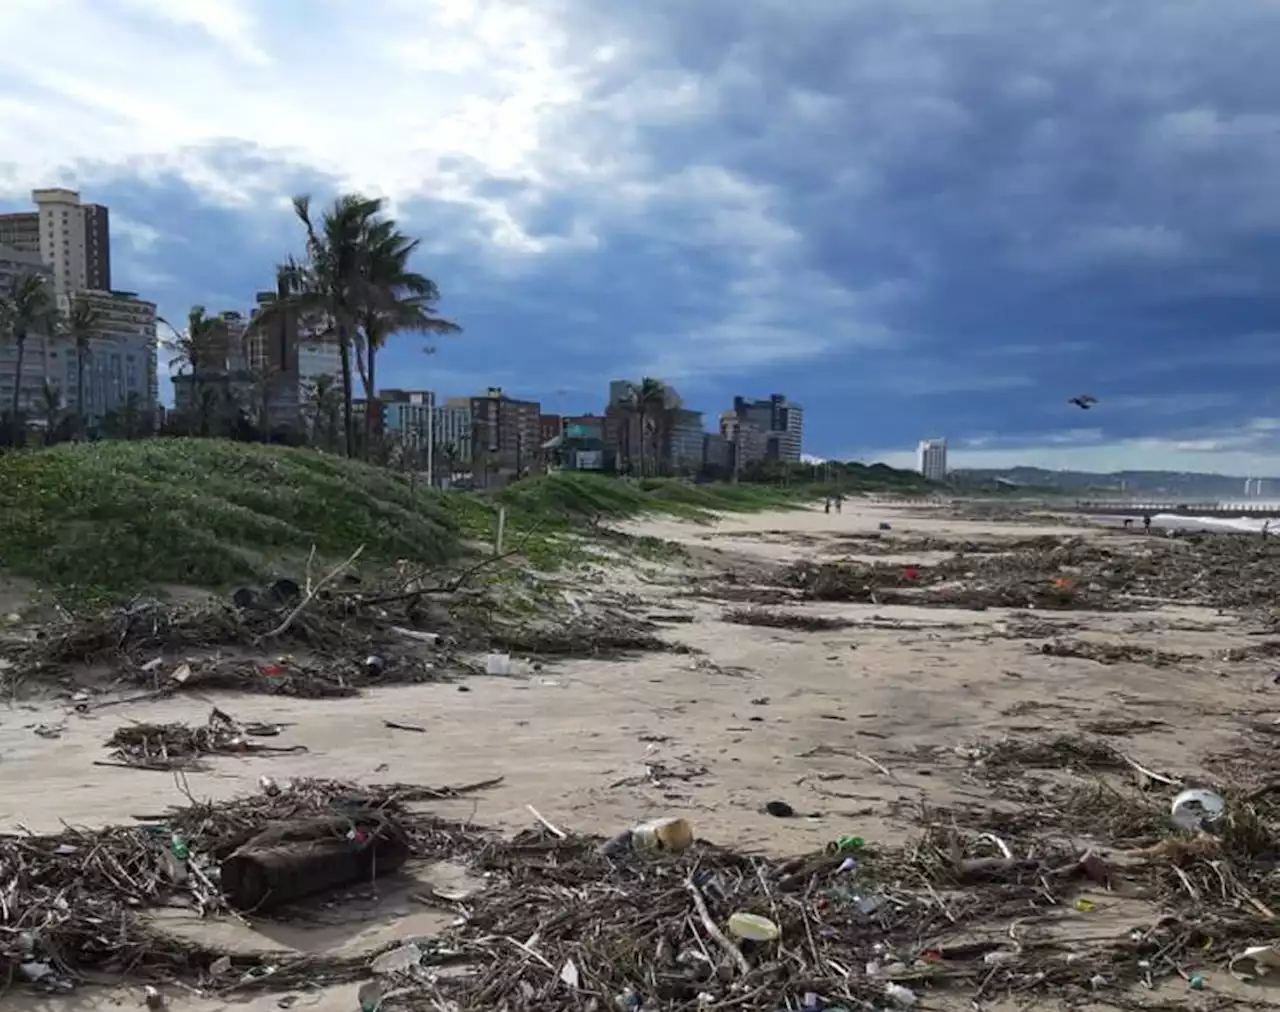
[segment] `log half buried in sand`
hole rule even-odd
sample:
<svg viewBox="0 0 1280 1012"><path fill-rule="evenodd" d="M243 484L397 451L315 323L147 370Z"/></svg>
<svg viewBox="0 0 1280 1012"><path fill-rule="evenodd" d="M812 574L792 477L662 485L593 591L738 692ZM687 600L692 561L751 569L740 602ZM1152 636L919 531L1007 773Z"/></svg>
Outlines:
<svg viewBox="0 0 1280 1012"><path fill-rule="evenodd" d="M307 821L292 827L275 827L238 848L220 864L221 885L228 904L239 911L263 913L324 890L365 882L399 869L409 857L409 847L399 827L385 818L334 817Z"/></svg>

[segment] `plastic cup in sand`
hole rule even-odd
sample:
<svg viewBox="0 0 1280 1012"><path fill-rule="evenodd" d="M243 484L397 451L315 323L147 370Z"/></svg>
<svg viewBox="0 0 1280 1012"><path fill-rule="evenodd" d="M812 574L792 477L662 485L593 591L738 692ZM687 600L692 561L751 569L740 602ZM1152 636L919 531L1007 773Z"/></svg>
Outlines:
<svg viewBox="0 0 1280 1012"><path fill-rule="evenodd" d="M1202 788L1193 788L1182 792L1174 798L1171 807L1171 819L1178 828L1188 832L1193 832L1210 828L1221 819L1225 811L1225 800L1214 791Z"/></svg>
<svg viewBox="0 0 1280 1012"><path fill-rule="evenodd" d="M678 853L686 850L694 843L694 833L692 825L684 818L672 817L653 820L633 828L630 833L631 847L637 851Z"/></svg>

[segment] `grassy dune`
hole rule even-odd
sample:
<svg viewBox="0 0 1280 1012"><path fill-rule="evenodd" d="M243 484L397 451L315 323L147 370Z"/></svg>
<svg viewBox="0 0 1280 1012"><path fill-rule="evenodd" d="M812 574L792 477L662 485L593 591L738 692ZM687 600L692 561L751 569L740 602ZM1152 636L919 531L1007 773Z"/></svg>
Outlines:
<svg viewBox="0 0 1280 1012"><path fill-rule="evenodd" d="M216 588L296 570L314 544L320 559L340 558L363 543L368 566L408 558L434 564L462 554L465 539L492 537L496 505L506 506L511 536L537 530L527 546L535 564L555 564L560 535L589 532L594 522L656 512L698 520L720 511L737 512L796 507L813 498L812 488L777 489L750 485L698 485L666 478L630 483L600 475L568 473L530 479L493 494L433 491L383 469L311 450L196 439L68 444L45 450L0 455L0 572L94 596L123 594L169 584Z"/></svg>

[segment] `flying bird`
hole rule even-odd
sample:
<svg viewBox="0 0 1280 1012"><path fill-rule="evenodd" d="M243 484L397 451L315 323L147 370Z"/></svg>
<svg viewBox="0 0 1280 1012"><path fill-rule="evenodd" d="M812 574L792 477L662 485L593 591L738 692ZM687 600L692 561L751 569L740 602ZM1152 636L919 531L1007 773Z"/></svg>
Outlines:
<svg viewBox="0 0 1280 1012"><path fill-rule="evenodd" d="M1084 394L1069 399L1068 403L1074 404L1084 410L1089 410L1092 406L1098 402L1097 398L1088 394Z"/></svg>

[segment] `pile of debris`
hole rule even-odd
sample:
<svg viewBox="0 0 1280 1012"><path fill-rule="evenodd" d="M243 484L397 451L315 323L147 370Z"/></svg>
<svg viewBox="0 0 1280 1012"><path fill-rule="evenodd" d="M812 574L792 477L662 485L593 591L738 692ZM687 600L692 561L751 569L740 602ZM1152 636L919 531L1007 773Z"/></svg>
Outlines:
<svg viewBox="0 0 1280 1012"><path fill-rule="evenodd" d="M729 610L723 613L721 620L728 623L812 632L841 630L851 627L854 623L847 619L759 608Z"/></svg>
<svg viewBox="0 0 1280 1012"><path fill-rule="evenodd" d="M118 764L141 769L165 771L202 769L201 757L211 755L248 755L296 753L307 751L303 746L277 747L250 740L254 737L274 737L280 733L280 726L272 724L241 724L228 714L215 707L203 726L194 727L182 722L159 724L137 722L118 728L105 744Z"/></svg>
<svg viewBox="0 0 1280 1012"><path fill-rule="evenodd" d="M1044 643L1037 650L1045 656L1088 659L1104 665L1112 665L1122 663L1137 663L1152 667L1168 667L1204 660L1200 655L1170 652L1135 644L1102 642L1076 639L1059 639Z"/></svg>
<svg viewBox="0 0 1280 1012"><path fill-rule="evenodd" d="M163 934L148 925L142 915L147 908L185 904L203 916L288 902L344 876L348 882L393 869L410 851L425 856L474 852L484 844L479 835L442 820L408 813L409 802L452 797L495 785L497 781L440 789L395 785L366 788L331 781L301 781L284 788L222 804L197 804L169 811L136 826L91 830L70 829L49 837L25 834L0 837L0 868L5 930L0 932L0 977L65 991L90 970L195 979L222 955Z"/></svg>
<svg viewBox="0 0 1280 1012"><path fill-rule="evenodd" d="M974 1001L1053 994L1063 999L1123 998L1126 988L1225 964L1245 945L1270 936L1280 900L1280 812L1266 791L1224 791L1226 810L1196 833L1178 832L1168 820L1168 778L1138 788L1080 781L1070 799L1040 795L1035 812L927 812L922 837L906 848L879 848L844 835L818 853L779 862L698 842L683 850L647 852L629 844L571 835L547 822L510 840L409 810L407 801L457 792L313 782L224 805L192 805L144 827L0 839L7 933L0 933L0 971L47 987L66 986L93 967L174 979L219 991L289 987L380 974L387 996L436 1007L566 1010L586 1007L757 1010L910 1006L931 990L965 989ZM272 957L266 973L255 958L192 946L148 929L139 911L183 898L203 914L256 907L267 893L286 903L305 891L395 868L408 857L462 859L485 876L486 888L454 904L459 920L439 938L400 944L372 960ZM973 754L990 775L1019 780L1029 766L1122 771L1142 768L1109 746L1065 738L990 743ZM1159 904L1166 916L1126 932L1079 935L1007 928L1085 916L1109 888ZM312 854L306 874L291 853Z"/></svg>
<svg viewBox="0 0 1280 1012"><path fill-rule="evenodd" d="M1103 537L1040 537L1015 541L996 551L992 544L913 539L903 544L887 539L877 542L897 554L927 543L929 552L948 549L957 553L939 564L903 566L898 564L855 562L800 562L783 569L778 582L814 600L976 608L1031 607L1041 610L1125 610L1156 600L1229 609L1260 610L1280 624L1273 588L1280 579L1280 539L1263 540L1219 534L1169 539L1151 537L1140 546Z"/></svg>
<svg viewBox="0 0 1280 1012"><path fill-rule="evenodd" d="M47 681L87 675L86 668L109 667L115 683L145 689L155 696L190 689L243 691L310 698L350 697L368 686L442 681L485 672L479 652L496 649L541 656L595 657L623 652L674 649L654 633L658 626L635 615L634 609L601 600L585 605L554 594L520 594L515 573L468 589L465 573L443 583L402 571L380 583L311 583L296 601L273 594L236 593L232 600L180 605L141 599L95 614L70 617L33 638L9 644L0 677L12 689L25 680Z"/></svg>

